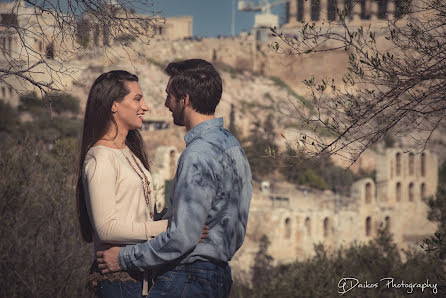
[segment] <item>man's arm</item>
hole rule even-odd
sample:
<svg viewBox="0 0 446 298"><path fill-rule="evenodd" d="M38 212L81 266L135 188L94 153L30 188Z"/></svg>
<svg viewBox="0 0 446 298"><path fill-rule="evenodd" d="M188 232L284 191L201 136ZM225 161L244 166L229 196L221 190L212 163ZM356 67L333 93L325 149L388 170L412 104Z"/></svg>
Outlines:
<svg viewBox="0 0 446 298"><path fill-rule="evenodd" d="M216 187L214 169L211 162L207 160L201 153L195 152L187 152L187 155L182 155L182 160L177 171L177 178L174 187L172 213L172 218L166 232L162 233L153 239L143 243L122 247L119 251L119 262L120 266L123 270L136 269L142 270L165 264L181 257L194 249L199 242L213 201L216 195Z"/></svg>

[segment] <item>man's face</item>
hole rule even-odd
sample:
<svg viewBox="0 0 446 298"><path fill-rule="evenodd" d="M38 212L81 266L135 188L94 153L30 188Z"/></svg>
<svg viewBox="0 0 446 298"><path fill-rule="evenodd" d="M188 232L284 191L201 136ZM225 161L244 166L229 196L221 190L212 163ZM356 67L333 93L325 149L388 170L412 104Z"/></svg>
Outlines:
<svg viewBox="0 0 446 298"><path fill-rule="evenodd" d="M184 126L184 117L185 99L179 99L179 100L172 94L170 86L171 84L171 80L170 78L167 86L166 89L167 96L166 97L165 106L169 109L172 114L174 124L180 126Z"/></svg>

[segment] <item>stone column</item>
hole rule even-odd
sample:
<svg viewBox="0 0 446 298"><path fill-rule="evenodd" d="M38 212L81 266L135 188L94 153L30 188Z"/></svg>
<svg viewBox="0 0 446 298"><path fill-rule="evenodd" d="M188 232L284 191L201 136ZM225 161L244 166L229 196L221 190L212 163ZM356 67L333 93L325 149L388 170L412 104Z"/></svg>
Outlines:
<svg viewBox="0 0 446 298"><path fill-rule="evenodd" d="M395 14L396 8L395 1L393 0L389 0L387 3L387 10L386 16L387 14L387 19L391 19L395 18Z"/></svg>
<svg viewBox="0 0 446 298"><path fill-rule="evenodd" d="M297 8L298 10L297 4L297 0L290 0L289 5L289 23L293 24L297 22Z"/></svg>
<svg viewBox="0 0 446 298"><path fill-rule="evenodd" d="M320 13L320 17L319 21L327 21L328 19L328 0L320 0L320 5L319 9Z"/></svg>
<svg viewBox="0 0 446 298"><path fill-rule="evenodd" d="M311 22L311 8L312 0L308 0L306 1L304 0L304 7L303 18L304 22Z"/></svg>
<svg viewBox="0 0 446 298"><path fill-rule="evenodd" d="M376 21L378 18L378 1L374 0L368 0L367 7L367 11L370 16L370 20L372 21Z"/></svg>
<svg viewBox="0 0 446 298"><path fill-rule="evenodd" d="M352 16L352 21L355 22L360 22L361 10L361 5L360 0L352 0L352 6L351 10Z"/></svg>
<svg viewBox="0 0 446 298"><path fill-rule="evenodd" d="M336 15L336 19L339 20L338 14L338 10L340 12L345 11L345 5L344 0L337 0L337 7L336 5L337 10ZM346 20L347 22L349 17L347 15Z"/></svg>

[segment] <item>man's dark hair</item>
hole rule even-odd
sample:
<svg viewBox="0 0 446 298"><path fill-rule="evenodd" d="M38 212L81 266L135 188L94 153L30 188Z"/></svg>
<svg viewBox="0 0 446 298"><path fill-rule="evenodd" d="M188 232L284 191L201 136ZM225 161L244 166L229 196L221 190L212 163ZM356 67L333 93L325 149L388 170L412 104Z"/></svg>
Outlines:
<svg viewBox="0 0 446 298"><path fill-rule="evenodd" d="M171 78L170 90L177 100L184 98L188 95L193 108L193 109L202 114L207 115L213 114L221 98L222 90L222 81L219 74L211 63L201 59L191 59L182 61L170 63L165 70L166 72Z"/></svg>

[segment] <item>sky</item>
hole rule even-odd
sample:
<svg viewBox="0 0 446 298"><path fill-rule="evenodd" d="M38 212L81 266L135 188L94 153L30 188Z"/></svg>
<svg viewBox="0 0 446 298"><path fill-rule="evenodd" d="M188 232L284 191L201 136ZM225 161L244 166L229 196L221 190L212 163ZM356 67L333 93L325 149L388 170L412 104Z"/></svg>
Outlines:
<svg viewBox="0 0 446 298"><path fill-rule="evenodd" d="M232 10L233 0L152 0L154 4L153 10L161 12L164 17L175 16L193 16L193 35L204 37L215 37L219 35L231 36ZM237 36L242 30L250 32L254 22L254 17L255 13L251 12L236 11L235 26L235 32ZM235 1L236 8L238 1ZM281 7L274 9L277 11Z"/></svg>

